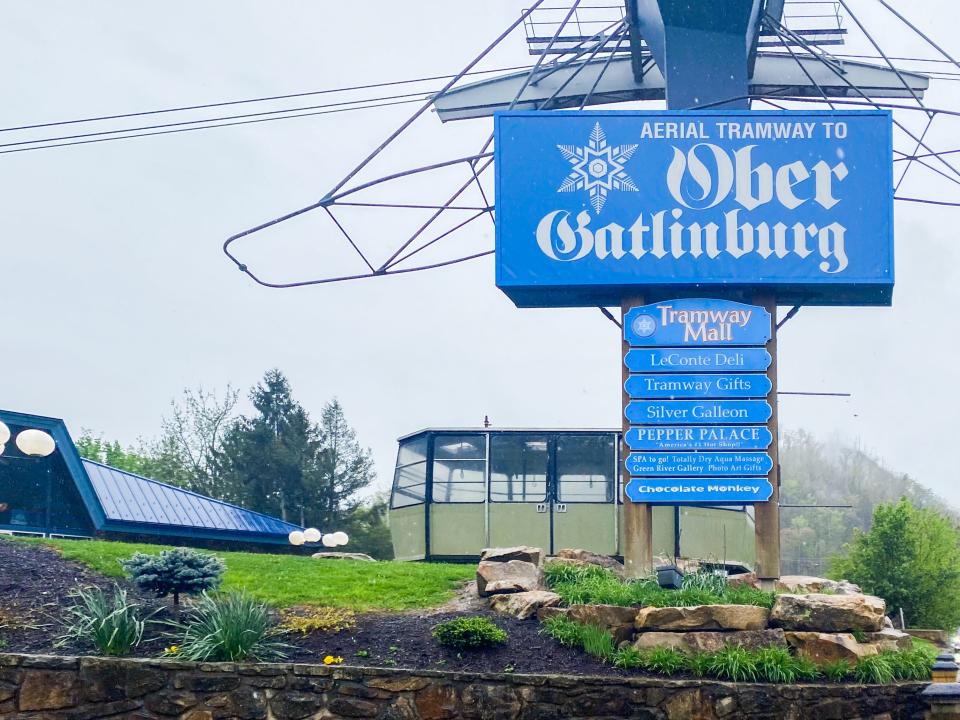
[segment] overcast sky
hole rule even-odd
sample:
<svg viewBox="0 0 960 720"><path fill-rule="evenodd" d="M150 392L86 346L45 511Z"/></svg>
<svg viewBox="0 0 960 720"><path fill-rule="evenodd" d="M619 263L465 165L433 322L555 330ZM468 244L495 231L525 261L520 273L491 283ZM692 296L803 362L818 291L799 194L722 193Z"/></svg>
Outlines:
<svg viewBox="0 0 960 720"><path fill-rule="evenodd" d="M479 425L487 414L496 426L618 427L620 423L620 346L618 330L595 309L519 310L494 287L491 257L430 273L295 290L264 290L239 273L220 251L225 237L318 199L412 111L409 105L222 129L2 155L0 164L0 287L5 331L0 336L0 407L64 418L74 435L86 427L126 443L156 435L171 400L187 386L250 388L269 367L285 371L300 402L315 415L333 395L340 399L363 444L371 446L383 488L391 476L398 436L426 426ZM525 3L506 0L399 3L269 2L4 2L0 39L0 127L454 73L516 17ZM783 390L851 392L852 400L784 398L779 408L782 428L803 428L825 438L839 433L960 506L954 450L960 421L957 305L960 298L959 210L897 203L896 284L893 308L805 308L780 334L780 385ZM303 279L343 267L343 242L317 213L242 249L254 267L277 279ZM431 114L380 165L374 175L472 152L492 128L489 119L443 125ZM417 218L354 210L344 216L364 229L368 250L378 258L397 246L398 232ZM952 2L896 3L950 51L960 55ZM928 54L873 1L853 3L891 53ZM161 117L0 135L0 142L162 122ZM523 35L513 35L488 66L528 63ZM912 169L906 195L945 194L936 174ZM946 80L932 85L930 104L957 109L960 85ZM492 247L492 226L487 220L461 235L459 248ZM947 150L958 126L939 122L928 139ZM449 189L452 177L439 177L417 189ZM264 108L212 110L209 117ZM322 99L304 98L286 106L318 104Z"/></svg>

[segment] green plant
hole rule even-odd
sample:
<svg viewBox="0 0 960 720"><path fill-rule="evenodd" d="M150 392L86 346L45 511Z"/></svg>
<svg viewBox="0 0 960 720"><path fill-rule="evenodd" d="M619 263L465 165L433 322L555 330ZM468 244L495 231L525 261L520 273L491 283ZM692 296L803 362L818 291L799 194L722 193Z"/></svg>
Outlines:
<svg viewBox="0 0 960 720"><path fill-rule="evenodd" d="M355 652L355 657L366 658L370 656L370 655L369 651L365 649L360 649Z"/></svg>
<svg viewBox="0 0 960 720"><path fill-rule="evenodd" d="M718 596L723 595L727 588L727 581L725 576L711 571L701 569L695 572L686 574L683 578L682 582L681 589L686 590L697 590L711 593Z"/></svg>
<svg viewBox="0 0 960 720"><path fill-rule="evenodd" d="M777 647L766 647L755 651L754 656L758 678L773 683L793 683L797 678L797 659L791 655L788 649Z"/></svg>
<svg viewBox="0 0 960 720"><path fill-rule="evenodd" d="M282 619L279 626L281 630L292 633L308 634L314 632L323 632L331 635L356 626L356 616L353 611L341 608L321 607L310 608L301 606L289 609L281 613Z"/></svg>
<svg viewBox="0 0 960 720"><path fill-rule="evenodd" d="M888 684L894 680L894 672L889 659L889 654L883 652L882 654L861 658L854 669L854 676L860 683L869 684Z"/></svg>
<svg viewBox="0 0 960 720"><path fill-rule="evenodd" d="M102 654L110 656L125 656L141 642L146 623L139 605L128 600L126 590L115 585L111 592L95 587L79 587L70 594L72 602L64 611L64 631L57 645L62 646L72 640L95 648Z"/></svg>
<svg viewBox="0 0 960 720"><path fill-rule="evenodd" d="M431 635L443 646L459 650L477 649L506 643L508 636L507 632L502 629L486 617L479 616L475 617L461 617L436 625Z"/></svg>
<svg viewBox="0 0 960 720"><path fill-rule="evenodd" d="M928 681L931 676L932 663L934 659L924 647L914 649L888 653L884 653L895 678L899 680L907 680Z"/></svg>
<svg viewBox="0 0 960 720"><path fill-rule="evenodd" d="M685 669L687 666L688 659L683 653L673 648L659 647L650 650L644 654L643 661L643 667L650 671L665 675L673 675Z"/></svg>
<svg viewBox="0 0 960 720"><path fill-rule="evenodd" d="M223 561L212 555L185 548L176 548L171 550L165 550L156 555L137 553L120 564L139 588L155 593L157 597L173 596L174 606L179 605L180 594L193 595L219 588L222 575L226 567Z"/></svg>
<svg viewBox="0 0 960 720"><path fill-rule="evenodd" d="M692 674L698 677L703 677L710 674L712 659L709 653L698 652L689 657L687 663L687 667Z"/></svg>
<svg viewBox="0 0 960 720"><path fill-rule="evenodd" d="M752 682L758 679L757 661L754 654L738 646L728 646L720 650L709 654L709 661L707 665L709 673L718 677L736 682Z"/></svg>
<svg viewBox="0 0 960 720"><path fill-rule="evenodd" d="M856 641L862 644L867 642L867 637L865 632L861 630L853 630L851 633Z"/></svg>
<svg viewBox="0 0 960 720"><path fill-rule="evenodd" d="M804 657L795 657L795 666L797 680L813 681L821 678L823 674L820 667L813 661Z"/></svg>
<svg viewBox="0 0 960 720"><path fill-rule="evenodd" d="M184 622L172 624L181 636L177 658L194 661L226 661L235 662L247 660L264 661L284 658L286 645L275 639L278 632L269 608L245 593L230 593L216 596L203 593L196 605L190 608Z"/></svg>
<svg viewBox="0 0 960 720"><path fill-rule="evenodd" d="M561 645L569 647L582 647L582 631L584 626L562 615L557 615L546 618L542 624L539 632L548 636L560 643Z"/></svg>
<svg viewBox="0 0 960 720"><path fill-rule="evenodd" d="M843 659L839 659L834 661L828 662L820 666L821 671L826 678L832 682L841 682L850 677L853 673L853 665L849 662Z"/></svg>
<svg viewBox="0 0 960 720"><path fill-rule="evenodd" d="M613 656L616 650L612 634L607 630L595 625L586 625L582 626L580 638L583 649L589 654L605 662L609 661Z"/></svg>
<svg viewBox="0 0 960 720"><path fill-rule="evenodd" d="M630 670L631 669L640 669L644 667L644 654L640 651L633 647L628 645L615 651L612 660L613 666L622 669Z"/></svg>

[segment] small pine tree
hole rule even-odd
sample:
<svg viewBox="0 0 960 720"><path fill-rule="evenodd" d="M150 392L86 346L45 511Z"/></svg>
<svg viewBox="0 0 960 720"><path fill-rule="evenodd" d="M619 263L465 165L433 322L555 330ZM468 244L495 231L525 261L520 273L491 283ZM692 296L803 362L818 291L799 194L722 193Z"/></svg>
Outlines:
<svg viewBox="0 0 960 720"><path fill-rule="evenodd" d="M141 589L153 592L160 598L172 595L175 607L179 605L180 594L196 595L206 591L215 589L220 585L222 575L226 567L222 560L212 555L182 548L162 551L159 555L137 553L121 564L136 585Z"/></svg>

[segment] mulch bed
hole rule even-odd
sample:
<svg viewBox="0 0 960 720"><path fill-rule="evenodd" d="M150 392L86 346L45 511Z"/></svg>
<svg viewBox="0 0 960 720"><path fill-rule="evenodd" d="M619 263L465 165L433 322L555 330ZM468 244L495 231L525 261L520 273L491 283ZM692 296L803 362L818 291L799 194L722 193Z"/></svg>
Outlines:
<svg viewBox="0 0 960 720"><path fill-rule="evenodd" d="M357 615L357 627L336 634L314 633L283 638L291 645L288 661L320 664L326 655L342 656L345 665L484 672L557 673L608 675L622 673L596 661L579 650L564 647L539 633L537 620L522 621L493 614L489 610L471 610L469 614L486 614L510 634L507 645L493 649L458 653L440 646L430 635L435 624L466 614L462 612L410 612L398 614L372 613ZM70 655L90 653L88 649L71 645L56 646L63 609L71 603L69 595L79 584L109 588L116 581L104 577L84 566L65 559L52 548L0 539L0 652L15 652ZM169 640L154 625L134 654L145 657L157 657ZM155 619L168 619L167 601L158 601L125 583L131 597L151 610L160 610Z"/></svg>

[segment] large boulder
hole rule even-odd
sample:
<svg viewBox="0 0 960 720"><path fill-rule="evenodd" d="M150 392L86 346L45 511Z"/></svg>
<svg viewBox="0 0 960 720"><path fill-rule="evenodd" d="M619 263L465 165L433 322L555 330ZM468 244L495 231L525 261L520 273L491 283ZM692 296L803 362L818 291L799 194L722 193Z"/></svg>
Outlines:
<svg viewBox="0 0 960 720"><path fill-rule="evenodd" d="M885 612L885 602L878 597L866 595L784 594L777 597L770 616L771 625L793 631L810 631L830 633L844 633L857 631L870 632L878 632L883 628Z"/></svg>
<svg viewBox="0 0 960 720"><path fill-rule="evenodd" d="M515 547L495 548L488 548L481 550L480 561L503 562L507 562L511 560L518 560L531 563L537 566L542 564L544 556L543 549L529 546L513 546Z"/></svg>
<svg viewBox="0 0 960 720"><path fill-rule="evenodd" d="M795 575L784 575L776 582L775 588L778 592L798 594L825 593L843 595L855 595L862 594L861 589L856 585L845 580L837 581L813 576Z"/></svg>
<svg viewBox="0 0 960 720"><path fill-rule="evenodd" d="M586 565L594 565L610 570L622 579L625 578L625 570L624 565L612 557L581 549L568 549L560 549L551 560L555 562L581 566Z"/></svg>
<svg viewBox="0 0 960 720"><path fill-rule="evenodd" d="M533 563L516 560L511 560L506 562L480 561L476 573L478 594L481 598L503 593L515 593L542 589L541 582L542 578L540 569Z"/></svg>
<svg viewBox="0 0 960 720"><path fill-rule="evenodd" d="M859 643L852 634L840 633L798 632L785 632L787 642L796 652L800 656L820 664L844 660L854 665L861 659L868 656L878 654L878 647L873 644Z"/></svg>
<svg viewBox="0 0 960 720"><path fill-rule="evenodd" d="M560 596L553 592L538 590L495 595L490 598L490 608L499 613L511 616L521 620L527 619L537 614L540 609L557 606L561 601Z"/></svg>
<svg viewBox="0 0 960 720"><path fill-rule="evenodd" d="M756 573L751 572L749 573L745 573L730 575L727 578L727 583L733 587L740 587L745 586L760 589L761 583L759 578Z"/></svg>
<svg viewBox="0 0 960 720"><path fill-rule="evenodd" d="M703 652L715 652L729 645L739 646L749 650L755 650L766 647L788 647L783 630L776 629L772 630L737 631L729 632L663 632L655 631L638 633L632 645L639 650L663 647L675 649L688 654Z"/></svg>
<svg viewBox="0 0 960 720"><path fill-rule="evenodd" d="M761 607L745 605L705 605L701 606L683 607L643 608L636 614L635 627L639 630L689 631L694 630L762 630L767 628L770 611Z"/></svg>
<svg viewBox="0 0 960 720"><path fill-rule="evenodd" d="M566 616L571 619L581 624L598 626L610 631L616 644L631 640L634 632L634 621L638 610L634 607L628 607L598 604L583 604L579 605L572 605L567 609Z"/></svg>
<svg viewBox="0 0 960 720"><path fill-rule="evenodd" d="M877 632L863 633L864 642L875 645L882 651L889 651L910 650L913 646L913 641L911 636L907 633L891 628L884 627L881 631Z"/></svg>

